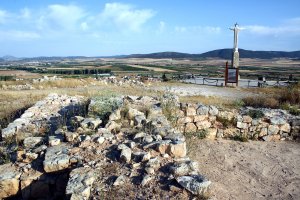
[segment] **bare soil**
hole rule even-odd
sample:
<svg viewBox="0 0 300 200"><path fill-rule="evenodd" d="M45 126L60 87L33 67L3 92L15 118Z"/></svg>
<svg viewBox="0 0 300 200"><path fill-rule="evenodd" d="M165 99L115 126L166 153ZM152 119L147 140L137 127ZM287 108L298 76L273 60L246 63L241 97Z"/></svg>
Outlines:
<svg viewBox="0 0 300 200"><path fill-rule="evenodd" d="M207 140L201 140L189 139L189 150L190 148L189 157L199 162L200 172L210 179L213 184L211 190L211 199L216 199L220 200L225 199L236 200L268 199L278 199L293 200L300 199L300 143L296 142L272 142L250 141L245 143L228 140L219 140L215 141Z"/></svg>

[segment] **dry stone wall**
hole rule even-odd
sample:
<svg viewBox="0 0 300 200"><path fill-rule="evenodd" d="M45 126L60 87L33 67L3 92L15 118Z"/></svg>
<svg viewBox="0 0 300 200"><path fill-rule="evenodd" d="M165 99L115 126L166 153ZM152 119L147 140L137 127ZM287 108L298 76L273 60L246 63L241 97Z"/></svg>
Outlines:
<svg viewBox="0 0 300 200"><path fill-rule="evenodd" d="M3 139L11 137L19 133L19 137L24 138L34 135L39 135L43 132L52 133L60 126L65 125L69 122L70 118L75 115L79 115L84 112L85 112L86 108L87 100L82 97L78 96L72 96L53 94L51 94L43 100L38 102L33 106L27 110L25 112L21 117L17 119L13 122L9 124L6 128L2 129L2 137Z"/></svg>
<svg viewBox="0 0 300 200"><path fill-rule="evenodd" d="M257 139L265 141L290 140L299 139L300 133L300 117L291 115L285 111L276 109L265 109L243 108L239 110L228 110L220 109L214 106L208 106L200 104L191 104L181 103L177 121L177 126L180 131L187 133L193 133L201 131L207 131L207 137L213 139L217 137L220 138L229 138L237 136L244 136L251 139Z"/></svg>

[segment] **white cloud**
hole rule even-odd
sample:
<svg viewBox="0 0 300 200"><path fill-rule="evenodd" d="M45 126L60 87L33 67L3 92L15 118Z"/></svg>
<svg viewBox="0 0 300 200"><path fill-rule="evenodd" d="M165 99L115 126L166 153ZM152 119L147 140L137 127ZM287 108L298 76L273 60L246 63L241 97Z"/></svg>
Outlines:
<svg viewBox="0 0 300 200"><path fill-rule="evenodd" d="M106 3L103 11L100 15L100 18L105 22L111 22L116 26L122 30L139 31L141 30L141 26L144 24L151 18L155 15L154 11L147 9L136 9L132 6L127 4L117 3Z"/></svg>
<svg viewBox="0 0 300 200"><path fill-rule="evenodd" d="M175 28L175 32L183 33L187 31L187 27L180 26L176 26Z"/></svg>
<svg viewBox="0 0 300 200"><path fill-rule="evenodd" d="M9 30L7 31L0 31L0 39L5 40L28 40L37 39L41 37L38 33L30 31L21 31L13 30Z"/></svg>
<svg viewBox="0 0 300 200"><path fill-rule="evenodd" d="M65 29L68 30L74 30L81 27L80 23L81 19L82 21L86 15L85 11L81 8L77 6L73 5L64 5L56 4L54 5L49 5L47 9L42 11L42 15L41 13L37 21L39 29L46 29L44 28L56 29L60 31Z"/></svg>
<svg viewBox="0 0 300 200"><path fill-rule="evenodd" d="M24 9L21 9L21 13L20 18L25 19L30 19L31 17L31 13L30 9L26 8L22 8Z"/></svg>
<svg viewBox="0 0 300 200"><path fill-rule="evenodd" d="M249 25L243 26L244 30L252 34L260 35L264 35L266 36L271 35L275 36L284 35L299 35L300 33L300 18L295 18L284 21L285 22L278 26L273 26L253 25Z"/></svg>
<svg viewBox="0 0 300 200"><path fill-rule="evenodd" d="M160 21L158 27L157 31L156 29L156 34L161 34L165 32L166 27L166 23L164 21Z"/></svg>
<svg viewBox="0 0 300 200"><path fill-rule="evenodd" d="M0 10L0 24L4 24L6 22L8 15L6 11L4 10Z"/></svg>
<svg viewBox="0 0 300 200"><path fill-rule="evenodd" d="M80 25L81 29L84 31L88 30L89 28L88 24L86 23L88 22L82 22Z"/></svg>
<svg viewBox="0 0 300 200"><path fill-rule="evenodd" d="M210 34L219 34L221 32L221 28L220 27L206 26L186 26L188 27L182 26L175 26L174 30L176 31L174 32L181 33L193 33Z"/></svg>

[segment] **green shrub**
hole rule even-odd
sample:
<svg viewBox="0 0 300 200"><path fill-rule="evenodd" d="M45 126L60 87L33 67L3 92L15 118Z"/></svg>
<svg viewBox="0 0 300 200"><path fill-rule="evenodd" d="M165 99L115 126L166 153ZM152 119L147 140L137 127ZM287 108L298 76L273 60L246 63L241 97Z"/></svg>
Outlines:
<svg viewBox="0 0 300 200"><path fill-rule="evenodd" d="M245 134L236 134L238 135L234 135L231 139L236 140L234 141L248 142L249 139L247 135Z"/></svg>
<svg viewBox="0 0 300 200"><path fill-rule="evenodd" d="M247 116L248 114L251 118L256 119L264 117L264 113L260 110L252 109L254 110L250 110L247 112Z"/></svg>
<svg viewBox="0 0 300 200"><path fill-rule="evenodd" d="M226 118L219 116L217 116L216 120L222 124L224 128L234 127L236 124L237 123L235 118L230 119L230 120Z"/></svg>
<svg viewBox="0 0 300 200"><path fill-rule="evenodd" d="M195 135L198 139L202 139L206 138L208 134L208 130L207 129L203 129L198 131L195 133Z"/></svg>
<svg viewBox="0 0 300 200"><path fill-rule="evenodd" d="M179 111L178 100L177 96L171 93L167 93L160 97L160 100L163 114L165 115L167 119L171 122L172 125L175 126L178 118L177 115Z"/></svg>
<svg viewBox="0 0 300 200"><path fill-rule="evenodd" d="M100 96L92 98L91 103L89 107L89 115L94 116L100 117L100 119L104 120L108 118L111 113L117 109L122 105L122 101L121 97L117 97L117 96L111 94L111 95Z"/></svg>
<svg viewBox="0 0 300 200"><path fill-rule="evenodd" d="M6 152L3 151L5 150L0 149L0 165L5 164L10 162L10 155Z"/></svg>
<svg viewBox="0 0 300 200"><path fill-rule="evenodd" d="M239 108L244 107L242 106L246 106L245 105L244 101L239 99L239 100L234 101L233 106L238 109Z"/></svg>
<svg viewBox="0 0 300 200"><path fill-rule="evenodd" d="M195 137L199 139L203 139L207 137L208 133L208 130L207 129L203 129L201 130L200 130L196 132L186 132L185 134L186 138L190 139L191 138Z"/></svg>

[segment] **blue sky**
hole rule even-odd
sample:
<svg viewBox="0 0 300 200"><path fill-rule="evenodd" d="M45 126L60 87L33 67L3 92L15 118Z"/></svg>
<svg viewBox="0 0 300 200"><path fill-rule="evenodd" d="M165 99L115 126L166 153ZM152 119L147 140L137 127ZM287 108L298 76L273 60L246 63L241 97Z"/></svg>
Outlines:
<svg viewBox="0 0 300 200"><path fill-rule="evenodd" d="M77 55L90 56L102 56L138 53L147 53L167 51L174 51L190 53L200 53L221 48L232 48L233 34L228 28L237 22L244 28L239 35L239 47L251 50L278 50L289 51L300 50L300 0L191 0L187 1L181 0L143 0L129 1L76 0L70 1L38 0L0 0L0 56L7 55L12 55L20 57L43 56L73 56Z"/></svg>

